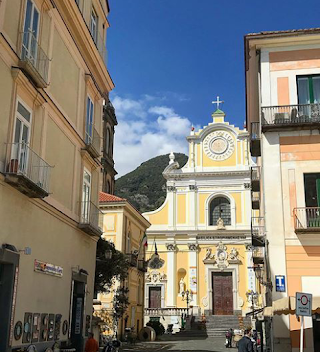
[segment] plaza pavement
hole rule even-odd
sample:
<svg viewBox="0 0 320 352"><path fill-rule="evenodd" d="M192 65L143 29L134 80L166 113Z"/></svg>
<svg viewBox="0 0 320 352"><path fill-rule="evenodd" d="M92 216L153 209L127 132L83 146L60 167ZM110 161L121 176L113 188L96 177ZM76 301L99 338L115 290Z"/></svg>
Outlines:
<svg viewBox="0 0 320 352"><path fill-rule="evenodd" d="M186 352L190 351L207 352L235 352L238 350L235 348L226 348L224 344L225 342L225 338L195 338L193 337L189 339L185 337L179 339L179 337L164 335L160 341L153 342L137 343L134 345L123 345L120 351L123 352L129 351L144 352L155 352L162 351L179 352L183 351Z"/></svg>

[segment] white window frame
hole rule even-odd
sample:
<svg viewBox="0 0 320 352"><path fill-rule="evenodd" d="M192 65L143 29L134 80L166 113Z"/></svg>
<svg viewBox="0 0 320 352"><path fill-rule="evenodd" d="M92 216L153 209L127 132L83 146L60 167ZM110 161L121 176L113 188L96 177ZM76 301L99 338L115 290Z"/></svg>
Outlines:
<svg viewBox="0 0 320 352"><path fill-rule="evenodd" d="M97 44L98 30L98 17L97 12L93 6L92 6L91 10L90 21L90 32L95 43Z"/></svg>
<svg viewBox="0 0 320 352"><path fill-rule="evenodd" d="M86 110L85 129L85 140L86 144L91 144L92 142L93 137L94 117L94 101L88 93L86 101ZM89 128L89 124L91 121L91 131ZM91 119L90 121L90 113L92 114ZM88 110L88 106L90 106L89 111ZM91 112L91 108L92 106L92 110ZM88 115L89 113L89 117Z"/></svg>
<svg viewBox="0 0 320 352"><path fill-rule="evenodd" d="M39 37L39 32L41 13L33 0L27 0L25 2L24 18L23 25L23 33L27 32L26 31L25 25L26 21L27 9L27 5L28 1L32 2L32 11L30 21L31 26L33 23L34 16L35 10L37 11L38 15L38 20L36 32L34 34L31 27L27 29L29 33L33 33L33 35L36 42L35 45L35 49L33 53L32 50L32 37L33 36L27 34L23 34L22 41L21 46L22 44L22 49L23 47L26 52L26 57L34 64L36 63L38 39ZM28 35L28 44L24 46L24 35Z"/></svg>
<svg viewBox="0 0 320 352"><path fill-rule="evenodd" d="M26 172L28 161L28 151L27 147L29 146L31 136L32 116L32 109L19 97L17 97L16 102L15 112L14 125L12 139L11 155L10 159L17 159L18 161L19 172ZM18 111L18 107L19 103L30 113L30 121L26 120L26 118ZM28 129L28 136L27 141L24 146L22 143L23 126L26 126ZM21 129L18 142L15 141L15 137L17 124L18 119L21 123Z"/></svg>
<svg viewBox="0 0 320 352"><path fill-rule="evenodd" d="M92 180L92 175L90 171L85 167L84 166L83 172L82 189L82 193L81 195L82 199L81 216L82 222L88 222L90 218L90 204L91 200ZM89 190L88 195L88 200L85 194L84 189L85 186L87 186ZM87 173L90 177L90 182L88 183L85 179L85 173Z"/></svg>

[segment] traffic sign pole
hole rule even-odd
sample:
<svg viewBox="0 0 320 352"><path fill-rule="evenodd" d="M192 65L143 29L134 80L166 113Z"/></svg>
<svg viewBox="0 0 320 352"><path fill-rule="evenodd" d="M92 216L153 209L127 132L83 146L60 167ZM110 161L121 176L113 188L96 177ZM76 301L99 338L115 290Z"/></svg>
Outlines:
<svg viewBox="0 0 320 352"><path fill-rule="evenodd" d="M300 316L301 322L300 338L300 352L303 352L304 340L304 316Z"/></svg>

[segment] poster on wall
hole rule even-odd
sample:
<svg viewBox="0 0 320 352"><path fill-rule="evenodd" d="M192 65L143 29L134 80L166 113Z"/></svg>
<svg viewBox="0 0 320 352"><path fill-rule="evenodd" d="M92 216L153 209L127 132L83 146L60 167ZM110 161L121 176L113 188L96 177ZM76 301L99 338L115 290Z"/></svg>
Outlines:
<svg viewBox="0 0 320 352"><path fill-rule="evenodd" d="M196 268L190 268L189 271L190 285L190 289L192 293L196 293L197 291L197 273Z"/></svg>

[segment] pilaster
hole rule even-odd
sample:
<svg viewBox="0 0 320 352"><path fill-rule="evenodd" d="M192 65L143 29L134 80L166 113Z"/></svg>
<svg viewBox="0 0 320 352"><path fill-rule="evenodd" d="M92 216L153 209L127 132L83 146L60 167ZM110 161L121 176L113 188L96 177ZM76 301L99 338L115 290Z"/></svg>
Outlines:
<svg viewBox="0 0 320 352"><path fill-rule="evenodd" d="M188 252L189 260L189 288L192 293L191 300L191 305L195 306L199 306L198 297L198 264L197 266L198 260L198 244L196 243L188 243L189 253Z"/></svg>
<svg viewBox="0 0 320 352"><path fill-rule="evenodd" d="M166 244L167 252L167 294L166 307L176 307L177 301L177 285L176 281L177 275L176 276L177 270L177 261L176 254L177 248L176 244L172 242L173 243L168 243Z"/></svg>

